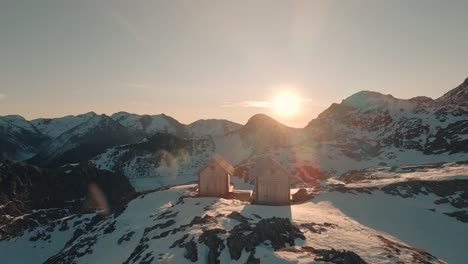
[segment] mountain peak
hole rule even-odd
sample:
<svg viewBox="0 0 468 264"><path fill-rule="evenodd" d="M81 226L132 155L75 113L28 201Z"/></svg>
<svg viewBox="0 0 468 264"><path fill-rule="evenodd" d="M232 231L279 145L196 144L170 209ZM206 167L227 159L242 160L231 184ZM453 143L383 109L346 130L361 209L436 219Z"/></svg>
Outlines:
<svg viewBox="0 0 468 264"><path fill-rule="evenodd" d="M280 123L271 117L265 114L261 113L253 115L248 121L247 120L246 126L250 124L267 123L271 122L272 123Z"/></svg>
<svg viewBox="0 0 468 264"><path fill-rule="evenodd" d="M437 99L438 102L442 102L447 103L459 105L464 105L468 104L468 78L467 78L460 85L446 93L444 95Z"/></svg>
<svg viewBox="0 0 468 264"><path fill-rule="evenodd" d="M378 92L373 91L363 90L356 93L355 93L343 100L345 102L347 102L359 99L364 99L362 98L369 99L396 99L391 95L390 94L386 95Z"/></svg>
<svg viewBox="0 0 468 264"><path fill-rule="evenodd" d="M1 116L0 118L5 119L3 120L14 121L26 121L25 118L19 115L7 115L5 116Z"/></svg>
<svg viewBox="0 0 468 264"><path fill-rule="evenodd" d="M389 105L393 103L398 100L391 95L385 95L381 93L372 91L360 91L348 97L342 101L343 106L344 105L363 110L369 110L381 108Z"/></svg>

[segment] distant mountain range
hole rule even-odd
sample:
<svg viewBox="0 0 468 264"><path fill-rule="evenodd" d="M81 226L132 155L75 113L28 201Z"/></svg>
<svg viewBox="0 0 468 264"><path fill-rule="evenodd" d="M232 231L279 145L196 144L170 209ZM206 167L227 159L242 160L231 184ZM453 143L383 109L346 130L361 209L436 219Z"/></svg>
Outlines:
<svg viewBox="0 0 468 264"><path fill-rule="evenodd" d="M20 116L0 116L0 159L20 160L48 167L56 167L71 163L91 161L101 168L124 173L128 178L159 178L159 184L192 180L194 171L214 153L219 153L236 165L248 167L250 158L260 155L272 155L302 181L313 178L339 175L345 171L379 165L399 165L411 163L464 160L468 158L468 80L436 100L426 97L417 97L406 100L375 92L363 91L350 96L338 104L333 104L303 129L290 128L263 114L253 115L244 126L227 120L200 120L186 126L168 115L140 115L122 112L107 116L91 112L81 115L47 119L42 118L28 121Z"/></svg>
<svg viewBox="0 0 468 264"><path fill-rule="evenodd" d="M253 115L244 126L225 120L200 120L186 126L166 115L139 115L121 112L109 116L92 113L51 119L26 120L19 116L0 117L0 251L4 263L148 263L159 262L182 263L317 263L465 263L467 258L466 244L468 213L468 79L461 85L435 100L423 96L405 100L374 92L365 91L352 95L338 104L333 104L305 127L300 129L288 127L263 114ZM270 155L292 173L292 191L292 206L264 206L231 197L198 197L195 172L216 152L236 166L231 181L235 189L246 191L254 189L250 169L259 156Z"/></svg>

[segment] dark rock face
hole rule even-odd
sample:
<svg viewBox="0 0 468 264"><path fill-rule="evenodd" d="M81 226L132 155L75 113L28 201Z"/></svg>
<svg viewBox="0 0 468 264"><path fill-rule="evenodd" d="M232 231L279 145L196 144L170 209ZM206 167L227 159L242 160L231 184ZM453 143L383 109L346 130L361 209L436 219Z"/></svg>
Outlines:
<svg viewBox="0 0 468 264"><path fill-rule="evenodd" d="M267 219L263 219L256 223L254 227L246 223L242 223L236 226L230 231L230 235L227 239L227 243L229 250L232 259L238 260L240 257L244 249L249 252L254 251L259 244L269 240L271 241L271 246L276 250L285 246L286 244L293 245L296 238L306 239L305 238L301 231L286 218L278 218L275 217Z"/></svg>
<svg viewBox="0 0 468 264"><path fill-rule="evenodd" d="M122 244L123 242L127 242L131 240L132 236L136 233L133 231L131 231L125 234L121 237L119 239L117 243L118 243L118 245Z"/></svg>
<svg viewBox="0 0 468 264"><path fill-rule="evenodd" d="M261 260L255 257L255 252L251 251L253 252L250 252L249 256L246 262L246 264L258 264L262 263L259 261Z"/></svg>
<svg viewBox="0 0 468 264"><path fill-rule="evenodd" d="M459 121L449 125L445 128L441 129L437 132L433 141L427 144L425 151L426 154L437 154L446 152L448 150L450 154L464 152L468 152L468 137L465 135L468 135L468 120L463 121Z"/></svg>
<svg viewBox="0 0 468 264"><path fill-rule="evenodd" d="M198 255L197 244L192 240L188 242L185 244L184 245L186 251L184 255L184 257L188 259L193 262L199 261L198 260Z"/></svg>
<svg viewBox="0 0 468 264"><path fill-rule="evenodd" d="M61 218L65 212L71 213L95 211L95 210L118 211L125 207L128 201L134 198L136 193L125 176L118 174L100 170L88 165L82 165L74 167L66 167L54 170L44 169L18 162L10 161L4 161L0 169L0 203L8 205L0 209L0 222L3 216L20 216L31 212L35 209L63 208L59 210L51 210L59 215L49 215L49 219ZM3 238L9 237L21 229L28 226L27 219L34 219L34 213L15 224L9 225L10 230L3 234ZM10 229L18 225L18 229Z"/></svg>
<svg viewBox="0 0 468 264"><path fill-rule="evenodd" d="M201 234L198 240L200 242L204 243L209 249L207 263L212 264L218 264L220 263L218 258L224 248L225 248L224 241L218 237L218 234L224 234L227 232L223 229L215 228L217 229L212 229L206 230Z"/></svg>

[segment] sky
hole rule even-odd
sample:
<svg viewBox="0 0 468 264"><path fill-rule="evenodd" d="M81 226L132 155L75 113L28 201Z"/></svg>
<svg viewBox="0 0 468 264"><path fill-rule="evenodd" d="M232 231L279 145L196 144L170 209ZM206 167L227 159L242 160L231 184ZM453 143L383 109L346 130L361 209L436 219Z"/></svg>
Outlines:
<svg viewBox="0 0 468 264"><path fill-rule="evenodd" d="M302 127L333 103L338 103L357 91L370 90L392 95L398 98L409 98L421 95L437 98L458 85L468 76L468 14L468 1L402 0L383 1L375 0L320 1L250 0L231 1L217 0L118 1L104 0L0 0L0 115L18 114L30 119L41 117L55 117L92 111L108 114L121 111L143 114L165 113L186 124L199 119L217 118L230 120L243 124L255 113L265 113L290 126ZM298 97L299 111L285 115L271 105L285 91Z"/></svg>

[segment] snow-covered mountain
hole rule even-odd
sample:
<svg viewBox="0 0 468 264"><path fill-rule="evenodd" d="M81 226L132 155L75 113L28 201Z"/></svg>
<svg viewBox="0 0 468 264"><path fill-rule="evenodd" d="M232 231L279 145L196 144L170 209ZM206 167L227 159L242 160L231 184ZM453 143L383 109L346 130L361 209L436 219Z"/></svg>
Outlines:
<svg viewBox="0 0 468 264"><path fill-rule="evenodd" d="M52 140L50 144L44 146L38 154L28 161L29 162L46 166L58 166L69 163L73 163L86 161L110 148L114 146L135 143L145 138L142 133L136 130L123 126L106 115L96 115L90 119L71 129L66 131L56 138Z"/></svg>
<svg viewBox="0 0 468 264"><path fill-rule="evenodd" d="M97 114L93 112L89 112L84 114L75 116L71 115L63 117L57 118L42 118L31 120L30 123L33 126L43 134L47 136L52 139L57 137L63 133L83 123L96 116Z"/></svg>
<svg viewBox="0 0 468 264"><path fill-rule="evenodd" d="M14 159L21 160L30 158L37 152L41 145L47 138L26 120L20 116L6 116L0 117L0 160L9 159Z"/></svg>
<svg viewBox="0 0 468 264"><path fill-rule="evenodd" d="M325 183L321 189L292 190L295 201L292 206L269 206L257 205L235 198L197 197L197 186L192 184L169 187L138 194L124 209L111 210L110 214L88 213L67 209L43 207L26 214L7 215L0 207L1 216L11 222L0 226L0 253L5 263L205 263L439 263L465 264L468 254L466 249L468 199L466 193L468 185L468 167L465 162L395 167L384 167L362 171L337 180L331 179ZM78 173L81 169L74 169L68 173ZM21 171L32 170L36 169L27 167Z"/></svg>
<svg viewBox="0 0 468 264"><path fill-rule="evenodd" d="M385 164L392 165L463 160L467 158L468 134L468 108L467 104L468 80L436 100L426 97L417 97L410 99L400 99L374 92L364 91L354 94L338 104L333 104L303 129L290 128L263 114L254 115L244 126L224 120L199 120L189 125L185 125L166 115L140 115L121 112L112 115L109 119L120 125L116 131L129 130L125 132L116 132L110 141L91 151L92 126L97 124L92 122L97 115L91 112L80 116L71 116L55 119L38 119L30 122L17 120L14 128L22 127L26 131L31 131L39 138L36 145L25 144L26 140L18 140L16 134L3 132L6 136L2 139L6 147L2 149L2 158L25 159L37 154L32 160L39 164L43 158L44 164L49 163L59 165L63 162L76 162L90 159L99 160L98 164L113 164L104 153L114 153L120 144L137 143L133 140L128 140L131 133L135 139L151 138L155 134L170 134L182 139L192 140L204 154L197 158L191 156L195 163L201 162L210 153L219 153L235 165L248 164L250 159L260 155L272 155L301 180L320 177L337 176L346 171ZM125 164L139 164L128 167L126 175L133 178L159 174L150 172L157 171L156 162L145 163L147 167L136 161L141 157L134 152L125 152ZM88 127L90 137L85 140L76 140L75 133L80 134L80 126ZM67 155L67 159L59 157L72 148L82 149ZM10 123L3 122L0 126L4 131L11 129ZM178 175L183 179L188 171L181 170ZM147 152L141 160L145 160L154 153ZM51 163L48 159L60 161ZM79 153L87 153L82 158ZM120 134L123 138L117 139Z"/></svg>
<svg viewBox="0 0 468 264"><path fill-rule="evenodd" d="M466 81L458 87L436 100L425 97L418 97L407 100L400 99L374 92L363 91L348 97L339 104L334 104L309 123L305 129L309 139L304 146L312 149L322 168L339 171L337 168L367 167L385 163L392 165L441 161L452 161L466 159L468 151L468 127L466 105L466 100L458 100L468 92L468 82Z"/></svg>
<svg viewBox="0 0 468 264"><path fill-rule="evenodd" d="M217 119L206 119L208 120L202 119L204 120L199 120L192 123L187 126L188 133L189 137L200 138L208 136L222 136L234 131L238 130L243 126L241 125L227 120Z"/></svg>
<svg viewBox="0 0 468 264"><path fill-rule="evenodd" d="M97 115L93 111L85 114L74 116L67 116L59 118L44 118L28 121L19 116L6 116L0 118L0 130L3 136L0 142L4 146L1 150L1 160L8 159L25 160L31 158L30 162L50 166L57 166L70 162L74 163L88 160L94 156L101 153L105 150L119 145L137 142L145 138L150 139L153 135L164 133L174 135L181 139L199 139L199 142L206 141L213 137L222 137L231 132L239 129L241 125L225 120L199 120L189 125L185 125L166 115L140 115L123 112L113 114L110 118L102 115Z"/></svg>
<svg viewBox="0 0 468 264"><path fill-rule="evenodd" d="M143 115L133 114L125 112L119 112L112 115L111 114L111 118L118 122L122 125L136 130L142 131L145 135L149 137L157 133L168 133L182 137L182 138L186 136L185 126L173 118L164 114L156 115Z"/></svg>
<svg viewBox="0 0 468 264"><path fill-rule="evenodd" d="M212 136L224 135L228 133L239 129L241 125L227 120L217 119L199 120L187 125L182 124L175 119L164 114L156 115L141 115L124 112L119 112L112 115L110 117L124 126L136 129L144 132L149 137L157 133L166 133L175 135L181 138L202 138Z"/></svg>
<svg viewBox="0 0 468 264"><path fill-rule="evenodd" d="M301 130L299 129L288 127L268 116L264 114L256 114L249 119L245 126L243 126L239 131L239 135L241 136L243 143L253 147L258 153L266 150L297 144L300 142L301 134Z"/></svg>

